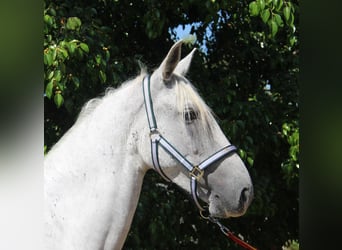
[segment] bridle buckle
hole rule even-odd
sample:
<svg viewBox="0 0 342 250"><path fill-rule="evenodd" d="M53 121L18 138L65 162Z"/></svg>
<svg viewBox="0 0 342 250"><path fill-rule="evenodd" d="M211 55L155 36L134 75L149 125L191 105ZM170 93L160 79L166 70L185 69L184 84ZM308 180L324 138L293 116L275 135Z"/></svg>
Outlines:
<svg viewBox="0 0 342 250"><path fill-rule="evenodd" d="M151 140L154 141L158 141L156 140L160 139L160 134L158 130L156 129L151 129L150 133L149 135Z"/></svg>
<svg viewBox="0 0 342 250"><path fill-rule="evenodd" d="M196 165L197 166L194 166L192 170L189 173L190 176L195 178L198 181L203 177L204 173L205 172L201 169Z"/></svg>

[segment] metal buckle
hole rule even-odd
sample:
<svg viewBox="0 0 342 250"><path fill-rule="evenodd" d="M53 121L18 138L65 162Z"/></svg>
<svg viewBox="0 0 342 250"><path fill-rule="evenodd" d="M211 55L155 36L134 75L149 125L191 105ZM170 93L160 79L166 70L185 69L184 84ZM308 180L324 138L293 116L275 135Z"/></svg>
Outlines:
<svg viewBox="0 0 342 250"><path fill-rule="evenodd" d="M150 134L150 138L152 141L156 141L160 138L160 134L158 130L157 129L153 129L152 131L151 129L149 136Z"/></svg>
<svg viewBox="0 0 342 250"><path fill-rule="evenodd" d="M198 166L194 166L192 170L189 173L190 176L195 178L197 181L203 177L204 171L199 168Z"/></svg>

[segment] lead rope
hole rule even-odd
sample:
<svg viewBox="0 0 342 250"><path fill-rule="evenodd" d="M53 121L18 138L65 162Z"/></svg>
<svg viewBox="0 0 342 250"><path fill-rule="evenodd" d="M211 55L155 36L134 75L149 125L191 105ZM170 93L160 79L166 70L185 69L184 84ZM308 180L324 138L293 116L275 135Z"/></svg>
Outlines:
<svg viewBox="0 0 342 250"><path fill-rule="evenodd" d="M228 228L219 222L219 220L210 216L206 217L201 214L203 213L200 213L202 218L206 219L215 224L217 224L223 234L239 245L246 249L251 250L258 250L258 249L250 245L249 244L233 234Z"/></svg>

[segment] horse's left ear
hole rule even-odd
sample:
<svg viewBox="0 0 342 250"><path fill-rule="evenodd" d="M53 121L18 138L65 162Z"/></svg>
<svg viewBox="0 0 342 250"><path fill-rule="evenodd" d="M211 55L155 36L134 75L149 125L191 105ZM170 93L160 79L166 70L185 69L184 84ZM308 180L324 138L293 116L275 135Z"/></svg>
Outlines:
<svg viewBox="0 0 342 250"><path fill-rule="evenodd" d="M174 71L176 73L182 76L185 76L189 70L193 55L196 50L196 48L194 48L190 53L179 62Z"/></svg>
<svg viewBox="0 0 342 250"><path fill-rule="evenodd" d="M181 56L181 47L183 42L184 41L180 40L173 45L165 58L160 66L162 73L163 80L169 80L176 67L180 60Z"/></svg>

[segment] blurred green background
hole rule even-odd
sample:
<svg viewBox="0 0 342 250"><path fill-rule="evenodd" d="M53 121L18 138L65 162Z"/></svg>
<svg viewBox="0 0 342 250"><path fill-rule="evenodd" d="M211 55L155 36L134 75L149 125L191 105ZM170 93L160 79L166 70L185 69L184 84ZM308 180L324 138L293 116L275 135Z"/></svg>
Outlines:
<svg viewBox="0 0 342 250"><path fill-rule="evenodd" d="M82 106L86 101L103 93L107 87L116 86L139 73L139 62L146 64L150 70L157 67L173 43L182 36L181 29L197 36L195 47L199 48L190 70L189 77L207 103L214 111L221 127L231 142L238 146L240 155L248 167L254 184L255 197L246 215L242 217L224 221L230 228L259 249L279 249L283 246L292 249L298 249L299 229L298 209L299 205L299 88L298 80L299 68L299 10L298 1L270 0L242 1L125 1L104 1L64 0L64 1L44 1L44 149L46 153L75 121ZM167 186L159 176L152 172L147 174L136 213L124 249L241 249L219 233L218 228L201 219L195 207L188 196L173 186ZM184 47L183 56L190 51L192 47Z"/></svg>

